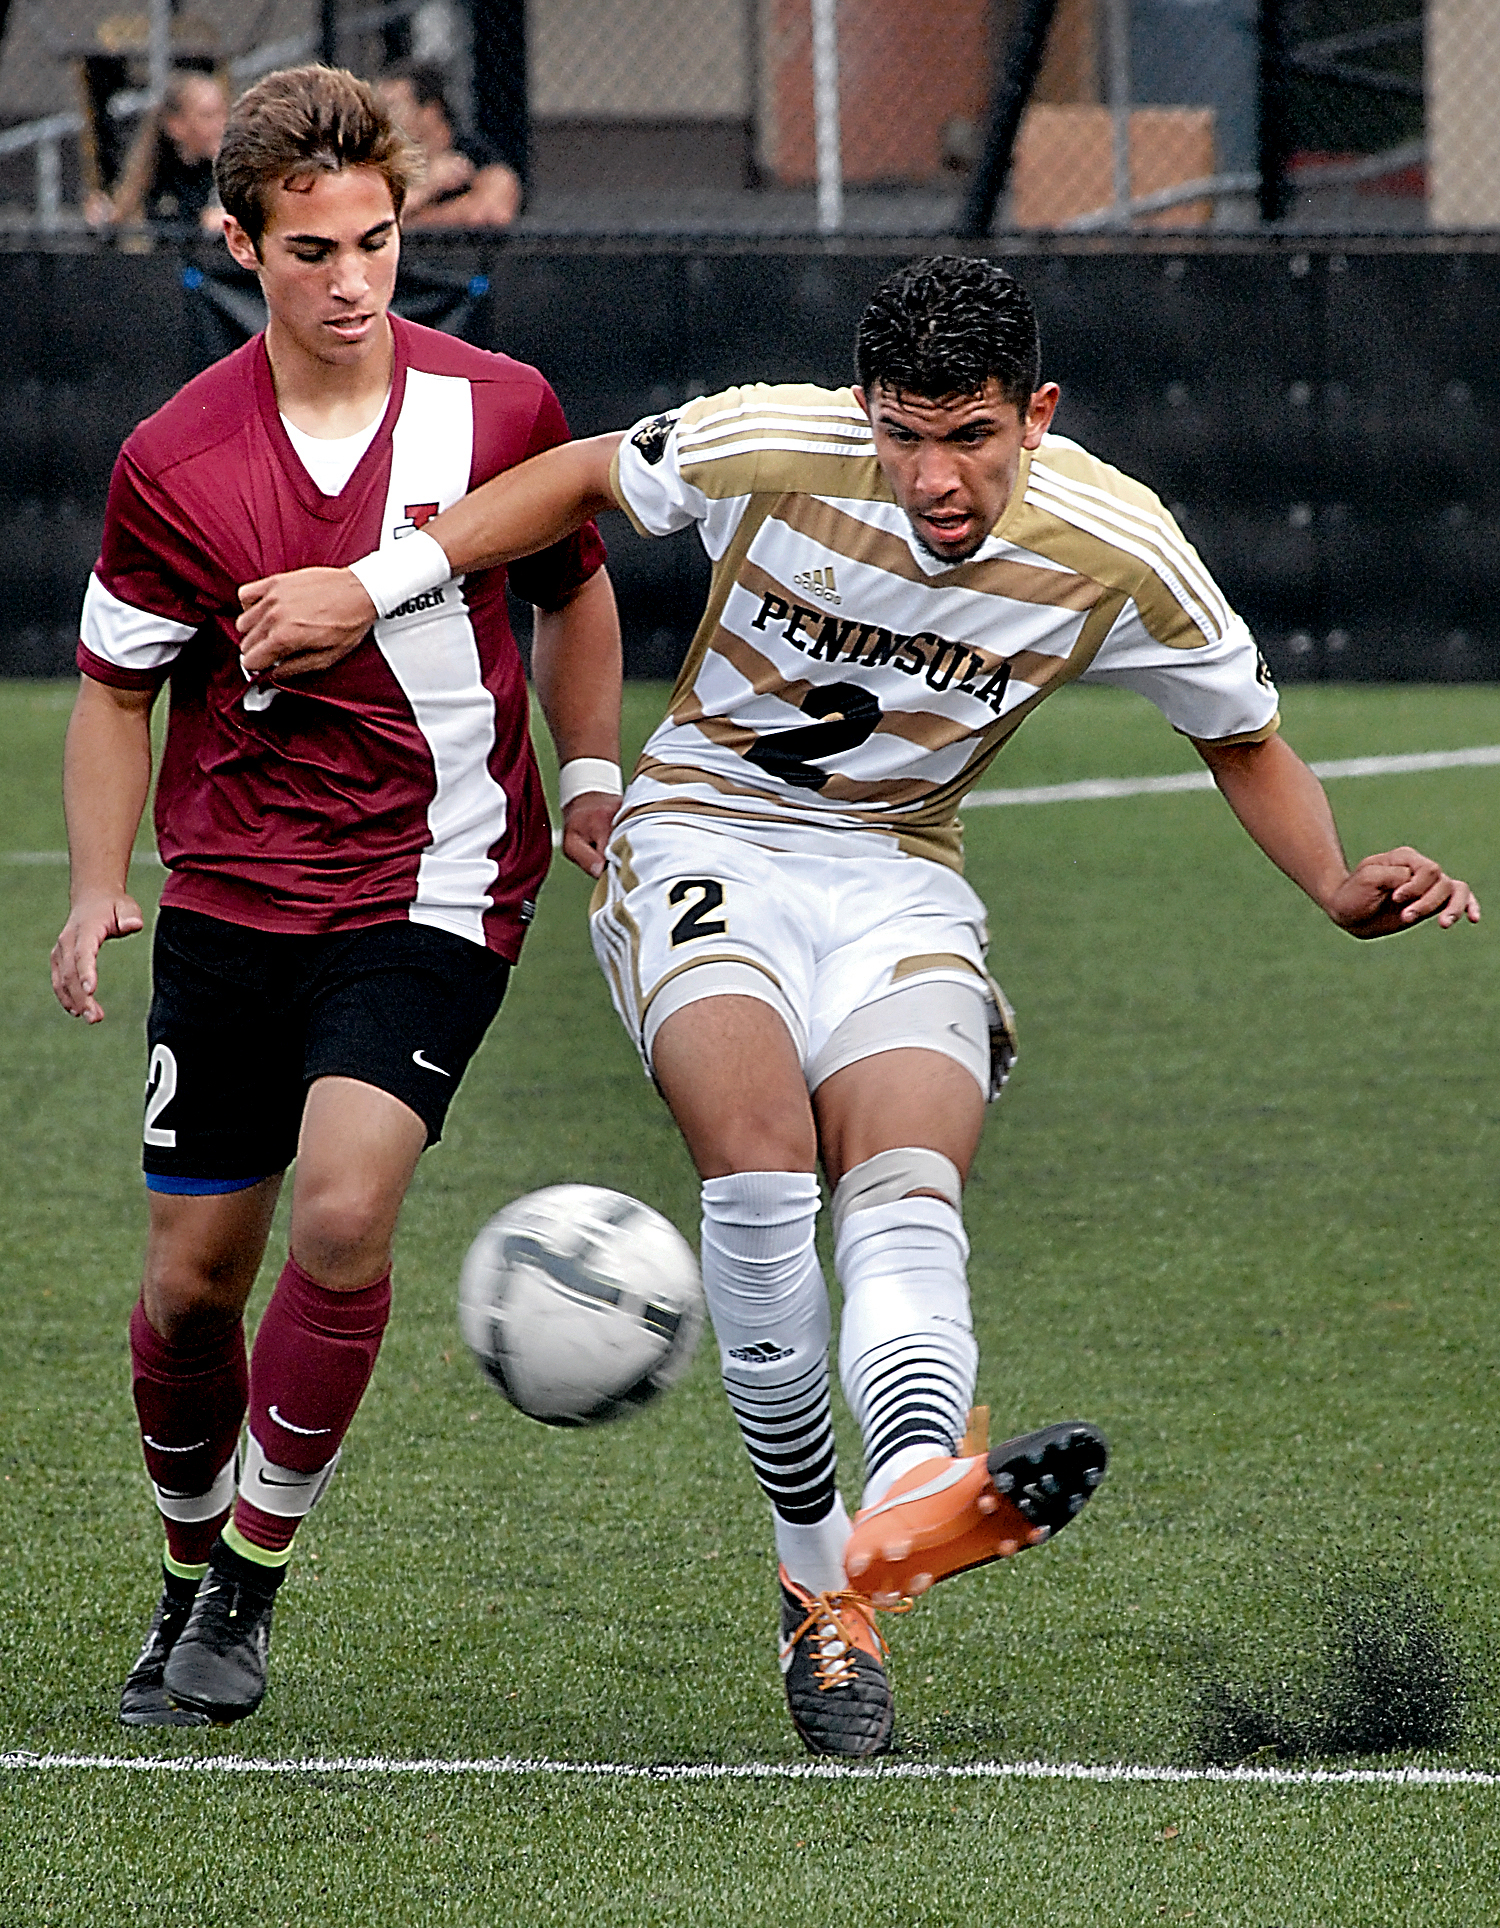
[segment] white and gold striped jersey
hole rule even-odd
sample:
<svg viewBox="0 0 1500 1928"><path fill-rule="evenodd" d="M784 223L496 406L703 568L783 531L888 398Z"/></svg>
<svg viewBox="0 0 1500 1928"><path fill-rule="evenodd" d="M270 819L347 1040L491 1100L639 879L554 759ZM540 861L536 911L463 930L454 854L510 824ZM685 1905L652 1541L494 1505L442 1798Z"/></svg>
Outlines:
<svg viewBox="0 0 1500 1928"><path fill-rule="evenodd" d="M621 443L611 476L616 496L641 534L662 535L695 523L714 569L708 603L663 721L647 743L623 803L622 820L646 812L697 816L776 848L828 847L827 834L876 833L910 853L961 866L960 802L1025 716L1051 692L1074 680L1131 687L1150 698L1179 732L1216 741L1260 741L1277 729L1277 694L1251 635L1157 496L1060 435L1022 456L1016 489L1001 519L973 558L951 566L920 545L878 465L870 427L851 390L764 384L730 389L639 424Z"/></svg>

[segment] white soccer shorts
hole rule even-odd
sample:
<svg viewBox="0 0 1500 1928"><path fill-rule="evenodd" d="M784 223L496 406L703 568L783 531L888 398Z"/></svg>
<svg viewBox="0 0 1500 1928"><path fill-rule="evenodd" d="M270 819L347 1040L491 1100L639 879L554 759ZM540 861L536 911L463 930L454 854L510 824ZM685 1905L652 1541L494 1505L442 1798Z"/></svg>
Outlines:
<svg viewBox="0 0 1500 1928"><path fill-rule="evenodd" d="M886 1050L908 1046L937 1050L968 1068L987 1097L997 1096L1014 1056L1013 1020L1002 994L985 973L986 922L983 905L961 876L945 867L892 850L831 855L774 850L689 819L636 818L615 834L591 919L592 941L617 1011L650 1072L655 1035L668 1016L701 998L752 995L778 1012L791 1035L811 1091L839 1068Z"/></svg>

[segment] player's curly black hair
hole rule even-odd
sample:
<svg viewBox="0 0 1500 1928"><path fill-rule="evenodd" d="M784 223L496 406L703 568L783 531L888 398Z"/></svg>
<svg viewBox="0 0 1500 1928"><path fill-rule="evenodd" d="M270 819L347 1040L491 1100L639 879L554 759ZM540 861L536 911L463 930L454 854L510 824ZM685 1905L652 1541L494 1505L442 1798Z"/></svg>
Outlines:
<svg viewBox="0 0 1500 1928"><path fill-rule="evenodd" d="M1023 409L1040 383L1040 342L1035 310L1027 291L1007 272L989 260L958 256L933 256L908 265L880 285L862 315L856 335L856 363L861 386L869 395L877 383L896 393L908 393L930 400L976 393L994 376L1005 398Z"/></svg>

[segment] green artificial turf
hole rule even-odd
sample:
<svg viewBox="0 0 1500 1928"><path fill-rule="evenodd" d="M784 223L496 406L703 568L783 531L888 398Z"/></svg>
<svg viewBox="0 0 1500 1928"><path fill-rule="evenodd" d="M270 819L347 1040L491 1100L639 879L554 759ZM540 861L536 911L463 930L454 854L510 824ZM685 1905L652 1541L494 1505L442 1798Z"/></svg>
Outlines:
<svg viewBox="0 0 1500 1928"><path fill-rule="evenodd" d="M707 1924L953 1928L1003 1923L1032 1928L1195 1923L1195 1928L1316 1928L1341 1921L1390 1928L1494 1922L1493 1795L1476 1792L1233 1791L858 1783L684 1786L450 1782L418 1788L369 1777L305 1777L294 1783L121 1787L99 1777L59 1776L55 1783L9 1777L6 1828L26 1837L26 1905L10 1915L0 1874L0 1920L41 1928L91 1921L143 1928L358 1928L586 1924L591 1928L706 1928Z"/></svg>
<svg viewBox="0 0 1500 1928"><path fill-rule="evenodd" d="M1332 784L1350 856L1407 841L1430 851L1494 899L1490 924L1357 946L1271 869L1212 794L971 811L968 874L990 907L992 964L1020 1011L1022 1060L986 1136L967 1201L983 1398L1005 1431L1079 1411L1110 1433L1115 1464L1098 1500L1054 1546L945 1586L891 1628L901 1763L1255 1761L1500 1768L1494 1653L1500 1613L1500 1498L1494 1489L1496 1204L1500 769L1466 769ZM153 1595L156 1546L129 1411L125 1333L144 1219L137 1161L146 940L108 947L100 1028L72 1025L51 1000L44 959L66 908L63 867L3 861L0 937L0 1200L0 1751L181 1757L537 1757L584 1763L796 1764L775 1663L770 1533L705 1349L671 1399L615 1429L559 1435L512 1414L468 1362L452 1313L460 1257L488 1212L535 1185L580 1178L640 1194L695 1234L696 1180L610 1009L582 927L588 884L559 861L510 998L413 1190L400 1233L396 1317L330 1499L308 1525L277 1619L271 1695L255 1720L228 1732L125 1734L113 1713ZM1229 1923L1251 1928L1494 1921L1500 1901L1493 1846L1500 1789L1023 1784L976 1781L625 1782L591 1778L172 1777L55 1770L0 1774L0 1923L840 1922ZM1315 759L1500 742L1500 689L1293 688L1283 709L1288 738ZM1143 703L1108 692L1069 691L1041 708L987 777L996 787L1193 769L1195 754ZM55 775L67 690L0 685L0 842L7 853L62 849ZM1370 1754L1345 1716L1350 1682L1371 1653L1398 1709L1433 1717L1394 1749ZM631 688L629 732L639 742L664 692ZM847 1495L857 1493L857 1443L841 1425Z"/></svg>

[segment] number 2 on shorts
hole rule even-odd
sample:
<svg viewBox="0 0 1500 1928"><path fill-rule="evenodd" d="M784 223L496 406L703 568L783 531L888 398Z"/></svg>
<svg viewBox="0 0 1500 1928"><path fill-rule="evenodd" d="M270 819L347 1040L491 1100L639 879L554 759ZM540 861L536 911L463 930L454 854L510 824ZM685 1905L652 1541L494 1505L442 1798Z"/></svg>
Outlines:
<svg viewBox="0 0 1500 1928"><path fill-rule="evenodd" d="M148 1146L172 1150L176 1145L176 1129L159 1127L155 1121L176 1096L178 1077L177 1063L171 1048L159 1042L153 1049L149 1064L146 1090L147 1094L142 1141Z"/></svg>
<svg viewBox="0 0 1500 1928"><path fill-rule="evenodd" d="M673 947L701 938L726 934L728 920L712 918L712 914L723 906L725 893L721 884L714 879L700 878L677 880L668 891L668 902L674 906L687 903L687 908L671 929L670 942Z"/></svg>

